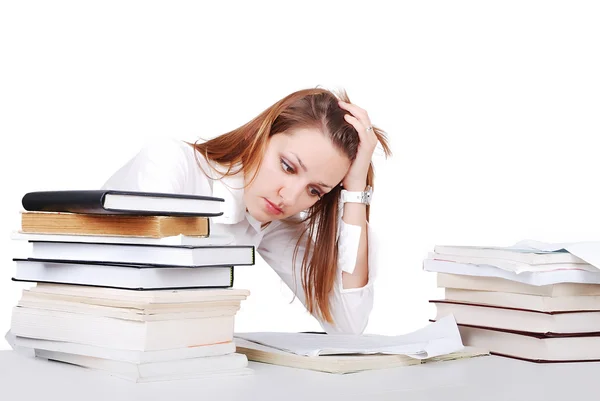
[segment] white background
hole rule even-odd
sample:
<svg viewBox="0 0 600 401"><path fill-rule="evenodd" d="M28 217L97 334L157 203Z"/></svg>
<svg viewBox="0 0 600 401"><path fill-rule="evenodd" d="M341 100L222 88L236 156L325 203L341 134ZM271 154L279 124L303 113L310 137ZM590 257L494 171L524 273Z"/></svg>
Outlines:
<svg viewBox="0 0 600 401"><path fill-rule="evenodd" d="M375 303L367 333L398 334L418 329L435 313L427 299L441 295L431 274L421 271L421 263L435 244L480 245L510 245L521 239L556 241L600 240L598 183L600 118L600 12L596 2L516 1L488 2L478 1L385 2L146 1L4 1L0 7L0 122L1 144L0 333L9 329L11 312L24 286L10 281L14 267L11 259L27 252L26 244L10 240L10 233L19 228L22 195L32 190L97 189L149 139L164 136L190 140L218 135L241 125L289 92L308 87L345 88L353 102L368 110L373 122L388 133L395 156L390 159L376 158L377 183L371 219L382 240ZM261 262L253 267L237 269L236 286L252 290L237 318L236 330L316 330L320 327L303 309L268 266Z"/></svg>

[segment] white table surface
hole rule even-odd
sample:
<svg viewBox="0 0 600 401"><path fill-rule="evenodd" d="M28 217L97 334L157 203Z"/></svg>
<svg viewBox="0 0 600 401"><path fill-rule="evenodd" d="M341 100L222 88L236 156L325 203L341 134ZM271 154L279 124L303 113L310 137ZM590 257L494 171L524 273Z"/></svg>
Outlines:
<svg viewBox="0 0 600 401"><path fill-rule="evenodd" d="M105 374L70 365L25 357L12 351L0 351L0 400L57 400L68 401L171 400L175 401L200 400L281 400L285 401L322 399L339 400L478 400L543 400L547 401L600 400L600 363L538 364L491 356L342 375L338 375L250 362L255 374L244 376L148 383L134 383Z"/></svg>

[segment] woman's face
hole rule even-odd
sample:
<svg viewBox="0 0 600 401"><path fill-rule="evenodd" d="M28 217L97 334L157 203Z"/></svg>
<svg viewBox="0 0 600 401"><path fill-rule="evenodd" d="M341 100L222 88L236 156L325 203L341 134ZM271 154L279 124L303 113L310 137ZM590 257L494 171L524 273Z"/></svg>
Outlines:
<svg viewBox="0 0 600 401"><path fill-rule="evenodd" d="M244 202L250 215L262 223L285 218L296 214L308 208L318 201L320 197L327 193L340 183L348 171L351 163L347 157L335 148L329 139L317 129L302 129L292 130L286 133L275 134L269 140L266 151L255 180L244 190ZM253 170L246 175L247 180L251 179Z"/></svg>

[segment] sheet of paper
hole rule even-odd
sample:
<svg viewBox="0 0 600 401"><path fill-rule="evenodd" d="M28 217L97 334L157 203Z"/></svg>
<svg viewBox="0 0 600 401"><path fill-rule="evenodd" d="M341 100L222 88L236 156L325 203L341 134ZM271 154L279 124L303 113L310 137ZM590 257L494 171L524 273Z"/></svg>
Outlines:
<svg viewBox="0 0 600 401"><path fill-rule="evenodd" d="M546 272L560 270L583 270L595 273L600 272L598 268L592 265L583 263L556 263L532 265L525 263L504 259L467 256L437 254L439 253L429 253L428 258L433 259L461 263L481 265L490 265L511 272L519 274L526 272Z"/></svg>
<svg viewBox="0 0 600 401"><path fill-rule="evenodd" d="M261 332L249 333L236 333L235 337L296 354L307 356L355 354L399 354L421 359L443 355L462 350L463 346L459 332L454 317L449 315L419 330L408 334L396 336L370 335L322 334L298 333Z"/></svg>
<svg viewBox="0 0 600 401"><path fill-rule="evenodd" d="M482 265L452 262L432 259L425 259L423 262L423 270L431 272L446 273L462 275L488 277L496 277L519 282L535 286L548 285L560 283L577 283L600 284L600 272L591 272L583 270L561 270L542 272L523 272L518 274L514 272L507 271L491 265Z"/></svg>
<svg viewBox="0 0 600 401"><path fill-rule="evenodd" d="M515 248L528 249L545 252L557 252L566 251L580 258L599 269L600 269L600 241L579 242L563 243L548 243L532 240L524 240L516 243L513 247Z"/></svg>

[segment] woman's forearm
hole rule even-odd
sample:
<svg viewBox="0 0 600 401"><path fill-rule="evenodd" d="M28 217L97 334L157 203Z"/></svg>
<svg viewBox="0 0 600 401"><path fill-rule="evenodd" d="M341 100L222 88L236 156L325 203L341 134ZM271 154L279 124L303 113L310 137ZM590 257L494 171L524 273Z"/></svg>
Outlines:
<svg viewBox="0 0 600 401"><path fill-rule="evenodd" d="M368 281L368 241L366 215L366 205L359 203L352 203L348 202L344 204L343 219L345 223L361 227L361 233L355 268L352 274L345 272L342 273L342 280L343 288L359 288L365 286Z"/></svg>

